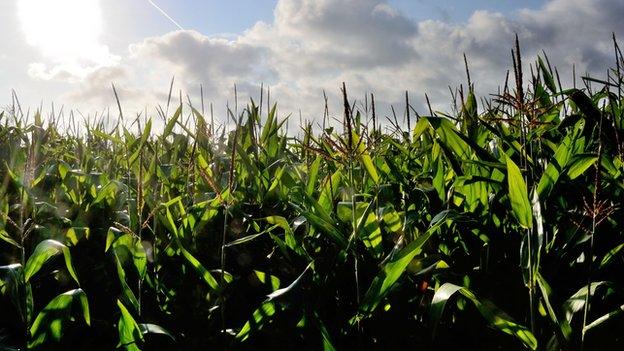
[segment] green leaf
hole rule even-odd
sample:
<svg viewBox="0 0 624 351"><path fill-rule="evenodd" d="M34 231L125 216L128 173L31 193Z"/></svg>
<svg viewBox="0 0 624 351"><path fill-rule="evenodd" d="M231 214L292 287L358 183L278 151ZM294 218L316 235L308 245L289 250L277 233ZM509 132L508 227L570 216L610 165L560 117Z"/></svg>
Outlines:
<svg viewBox="0 0 624 351"><path fill-rule="evenodd" d="M435 130L440 139L443 146L450 150L460 159L470 159L469 147L459 135L461 135L449 119L441 117L423 117L428 120L431 125Z"/></svg>
<svg viewBox="0 0 624 351"><path fill-rule="evenodd" d="M306 194L307 192L308 196L312 196L313 194L316 183L318 180L319 171L322 159L322 157L321 156L317 156L310 167L310 169L308 175L308 181L306 189Z"/></svg>
<svg viewBox="0 0 624 351"><path fill-rule="evenodd" d="M268 295L268 301L271 301L281 297L289 292L295 288L299 283L308 270L309 268L313 266L313 262L310 262L306 267L302 273L288 286L284 288L273 291L272 293Z"/></svg>
<svg viewBox="0 0 624 351"><path fill-rule="evenodd" d="M377 217L372 210L374 207L374 202L370 202L356 223L356 232L367 248L371 250L372 254L377 257L382 256L382 234Z"/></svg>
<svg viewBox="0 0 624 351"><path fill-rule="evenodd" d="M183 256L191 265L196 271L199 275L208 285L212 290L219 291L220 289L219 283L215 279L211 273L189 252L180 246L180 250Z"/></svg>
<svg viewBox="0 0 624 351"><path fill-rule="evenodd" d="M178 120L181 115L182 109L182 105L180 105L176 110L174 114L170 120L167 123L163 131L162 136L161 134L162 139L165 139L170 135Z"/></svg>
<svg viewBox="0 0 624 351"><path fill-rule="evenodd" d="M333 344L330 334L325 325L319 316L317 312L314 312L314 319L319 330L321 334L323 350L326 351L335 351L336 349L334 345Z"/></svg>
<svg viewBox="0 0 624 351"><path fill-rule="evenodd" d="M121 313L121 314L118 324L119 342L117 347L122 347L129 351L140 351L139 344L144 341L141 329L133 317L121 301L117 300L117 305Z"/></svg>
<svg viewBox="0 0 624 351"><path fill-rule="evenodd" d="M149 119L146 124L143 131L138 147L130 157L129 160L129 165L133 165L139 156L141 152L145 146L148 138L149 138L151 131L152 121L153 120Z"/></svg>
<svg viewBox="0 0 624 351"><path fill-rule="evenodd" d="M125 186L116 181L111 181L104 186L104 187L99 190L96 197L92 203L92 205L98 204L107 199L114 200L116 195L120 188ZM109 202L110 203L113 201Z"/></svg>
<svg viewBox="0 0 624 351"><path fill-rule="evenodd" d="M174 336L167 330L159 325L147 323L143 323L138 325L143 335L150 334L155 334L164 335L170 338L171 340L175 342L176 340Z"/></svg>
<svg viewBox="0 0 624 351"><path fill-rule="evenodd" d="M6 230L2 229L0 229L0 240L1 240L9 244L18 248L20 248L21 247L19 243L12 238L10 236Z"/></svg>
<svg viewBox="0 0 624 351"><path fill-rule="evenodd" d="M62 253L64 256L66 266L69 273L75 281L79 284L78 278L73 266L69 249L63 244L50 238L39 243L36 247L32 255L31 255L26 263L24 271L25 281L28 282L43 266L49 260Z"/></svg>
<svg viewBox="0 0 624 351"><path fill-rule="evenodd" d="M550 70L548 68L544 63L541 57L538 56L538 63L541 71L544 78L545 83L547 87L551 92L552 94L556 94L557 93L557 89L552 75Z"/></svg>
<svg viewBox="0 0 624 351"><path fill-rule="evenodd" d="M106 238L105 247L105 252L108 252L114 241L119 237L123 236L124 234L123 232L115 227L109 227Z"/></svg>
<svg viewBox="0 0 624 351"><path fill-rule="evenodd" d="M352 210L353 205L352 202L340 202L337 206L337 215L340 220L355 227L355 234L362 240L366 247L372 251L373 255L378 256L382 255L382 246L381 248L382 238L381 231L377 217L372 211L374 207L374 201L369 203L363 202L356 202L355 207L355 215ZM354 218L356 223L352 223Z"/></svg>
<svg viewBox="0 0 624 351"><path fill-rule="evenodd" d="M583 331L582 331L584 335L588 331L594 328L599 326L604 323L610 321L615 318L617 317L624 312L624 305L620 305L617 309L606 314L598 318L589 324L584 327Z"/></svg>
<svg viewBox="0 0 624 351"><path fill-rule="evenodd" d="M32 319L33 303L32 289L30 284L23 281L23 266L19 263L15 263L10 265L0 266L0 296L10 299L11 302L20 316L21 322L26 325L30 324L30 320Z"/></svg>
<svg viewBox="0 0 624 351"><path fill-rule="evenodd" d="M266 234L271 231L279 227L275 225L259 233L255 234L248 235L232 241L226 244L225 247L231 247L239 245L246 243Z"/></svg>
<svg viewBox="0 0 624 351"><path fill-rule="evenodd" d="M132 290L128 284L126 277L125 269L124 269L120 259L116 251L113 254L117 268L117 272L123 295L124 301L129 304L133 307L135 311L139 311L140 308L138 300Z"/></svg>
<svg viewBox="0 0 624 351"><path fill-rule="evenodd" d="M64 293L54 298L37 316L30 329L31 338L28 344L29 349L51 341L56 342L61 340L67 324L73 314L72 311L75 304L79 305L82 312L82 317L86 324L90 326L90 315L88 301L86 295L82 289L76 289Z"/></svg>
<svg viewBox="0 0 624 351"><path fill-rule="evenodd" d="M430 313L430 317L434 324L434 328L437 328L447 302L454 294L463 288L463 287L449 283L445 283L436 290L433 298L431 302Z"/></svg>
<svg viewBox="0 0 624 351"><path fill-rule="evenodd" d="M532 206L529 201L528 196L527 187L519 168L517 166L508 156L506 160L508 174L507 175L507 179L509 195L510 200L513 213L518 220L521 226L525 228L532 228L533 224Z"/></svg>
<svg viewBox="0 0 624 351"><path fill-rule="evenodd" d="M84 238L88 239L90 235L90 228L88 227L73 227L68 229L65 236L66 236L66 240L68 243L68 245L74 246L78 244L79 241L83 238Z"/></svg>
<svg viewBox="0 0 624 351"><path fill-rule="evenodd" d="M236 336L237 340L244 341L249 338L249 337L253 331L262 329L265 323L271 320L271 319L276 312L278 307L276 305L273 301L265 301L260 307L253 312L252 318L245 323Z"/></svg>
<svg viewBox="0 0 624 351"><path fill-rule="evenodd" d="M565 315L566 320L570 323L575 313L583 309L589 291L590 297L594 295L597 288L603 286L608 286L612 283L605 281L599 281L597 282L592 282L589 286L585 285L582 287L574 294L563 304L563 308Z"/></svg>
<svg viewBox="0 0 624 351"><path fill-rule="evenodd" d="M272 224L284 230L285 234L285 242L291 249L296 250L298 244L295 239L294 234L287 219L281 216L270 216L263 219L268 223Z"/></svg>
<svg viewBox="0 0 624 351"><path fill-rule="evenodd" d="M254 273L258 279L261 283L270 285L272 290L273 291L274 291L280 288L281 282L279 278L261 271L254 270Z"/></svg>
<svg viewBox="0 0 624 351"><path fill-rule="evenodd" d="M609 265L618 254L624 247L624 243L623 243L616 246L609 251L603 258L600 264L601 269Z"/></svg>
<svg viewBox="0 0 624 351"><path fill-rule="evenodd" d="M126 233L116 238L112 244L113 249L115 250L115 254L121 259L122 264L126 264L127 260L131 260L140 278L145 276L147 269L147 255L140 239L136 236L130 233Z"/></svg>
<svg viewBox="0 0 624 351"><path fill-rule="evenodd" d="M67 163L61 161L57 164L58 168L58 172L61 179L65 179L66 176L70 169L70 168L67 164Z"/></svg>
<svg viewBox="0 0 624 351"><path fill-rule="evenodd" d="M382 216L383 221L388 228L392 232L398 232L403 229L403 221L401 217L397 211L396 211L392 205L388 205L383 209Z"/></svg>
<svg viewBox="0 0 624 351"><path fill-rule="evenodd" d="M540 198L545 198L553 188L570 159L573 152L574 144L573 140L576 140L574 134L567 135L557 148L553 157L550 161L544 172L540 178L537 189Z"/></svg>
<svg viewBox="0 0 624 351"><path fill-rule="evenodd" d="M326 178L325 180L318 199L317 206L321 208L326 211L331 211L334 199L339 193L342 186L343 180L343 171L340 167L336 172ZM315 201L312 198L311 201Z"/></svg>
<svg viewBox="0 0 624 351"><path fill-rule="evenodd" d="M325 219L310 212L302 212L301 215L305 217L314 227L330 237L334 241L338 244L343 248L347 246L347 240L338 228L331 222Z"/></svg>
<svg viewBox="0 0 624 351"><path fill-rule="evenodd" d="M420 251L422 247L436 230L445 222L450 212L444 211L436 216L433 220L428 230L419 236L396 254L384 265L381 272L374 278L372 283L364 297L359 309L365 313L369 313L373 311L379 303L388 293L406 269L411 261Z"/></svg>
<svg viewBox="0 0 624 351"><path fill-rule="evenodd" d="M595 164L598 159L598 156L594 154L578 154L573 157L570 161L570 165L568 169L567 174L570 179L575 179L581 175L590 167Z"/></svg>
<svg viewBox="0 0 624 351"><path fill-rule="evenodd" d="M536 275L537 284L540 289L544 303L546 307L547 312L553 325L557 328L557 336L560 338L561 344L565 344L569 342L572 331L568 321L559 319L556 314L555 311L550 302L551 289L549 285L539 272Z"/></svg>
<svg viewBox="0 0 624 351"><path fill-rule="evenodd" d="M419 140L423 133L429 129L430 125L426 119L424 118L420 118L413 129L413 133L412 140Z"/></svg>
<svg viewBox="0 0 624 351"><path fill-rule="evenodd" d="M363 164L366 170L375 184L379 184L380 183L380 179L375 166L374 165L372 159L368 153L365 153L360 155L361 161Z"/></svg>
<svg viewBox="0 0 624 351"><path fill-rule="evenodd" d="M375 184L380 184L380 179L377 170L369 153L359 135L353 130L353 137L354 143L358 144L357 152L359 156L361 162L368 174L371 178Z"/></svg>
<svg viewBox="0 0 624 351"><path fill-rule="evenodd" d="M431 316L433 323L437 326L439 322L445 306L449 299L458 292L473 303L482 316L495 328L507 334L515 336L518 339L526 346L532 350L536 350L538 346L537 338L525 327L516 323L506 314L488 300L480 300L469 289L450 283L445 283L435 292L431 305Z"/></svg>
<svg viewBox="0 0 624 351"><path fill-rule="evenodd" d="M434 161L435 167L435 174L432 180L432 184L437 193L439 198L443 201L447 200L446 199L447 193L445 183L445 171L443 162L442 158L438 158ZM436 143L435 148L440 148Z"/></svg>

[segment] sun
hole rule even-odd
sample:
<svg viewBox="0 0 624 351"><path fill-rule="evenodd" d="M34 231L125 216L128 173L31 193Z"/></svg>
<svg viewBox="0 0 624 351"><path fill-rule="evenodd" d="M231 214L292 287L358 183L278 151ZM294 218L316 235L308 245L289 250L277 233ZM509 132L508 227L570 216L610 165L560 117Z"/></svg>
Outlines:
<svg viewBox="0 0 624 351"><path fill-rule="evenodd" d="M98 0L18 0L17 5L18 16L28 44L38 49L44 57L58 63L79 64L106 64L111 58L108 47L100 43L100 37L103 29L101 8Z"/></svg>

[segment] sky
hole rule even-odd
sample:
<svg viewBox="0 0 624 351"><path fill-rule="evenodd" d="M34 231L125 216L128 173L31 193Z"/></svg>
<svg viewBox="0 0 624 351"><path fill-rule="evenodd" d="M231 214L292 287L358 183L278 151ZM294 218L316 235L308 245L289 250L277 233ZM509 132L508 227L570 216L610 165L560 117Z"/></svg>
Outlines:
<svg viewBox="0 0 624 351"><path fill-rule="evenodd" d="M465 84L463 53L467 56L477 93L483 96L496 92L511 65L510 51L515 33L519 36L525 59L525 70L543 49L558 69L564 82L570 82L573 64L577 71L602 78L614 61L611 33L624 37L624 0L477 0L473 1L429 0L206 0L1 0L0 6L0 108L11 105L14 90L24 108L50 110L53 102L56 108L75 109L88 116L117 106L110 84L115 83L125 113L144 111L154 115L156 105L166 102L171 78L175 77L175 92L198 102L201 85L206 103L213 101L218 118L233 101L233 88L236 83L240 102L259 95L260 85L268 86L283 115L300 113L306 119L318 122L324 108L323 91L328 94L333 115L339 115L341 82L346 82L351 97L360 99L372 91L384 114L388 113L390 105L401 105L405 91L409 91L414 109L425 111L424 93L428 94L436 109L444 111L450 108L449 88Z"/></svg>

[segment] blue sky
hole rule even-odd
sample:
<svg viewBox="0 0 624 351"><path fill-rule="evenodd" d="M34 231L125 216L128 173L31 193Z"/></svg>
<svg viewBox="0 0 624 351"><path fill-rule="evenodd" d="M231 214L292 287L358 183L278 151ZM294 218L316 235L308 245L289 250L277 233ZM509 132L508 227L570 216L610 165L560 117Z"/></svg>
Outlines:
<svg viewBox="0 0 624 351"><path fill-rule="evenodd" d="M258 21L270 22L273 17L273 11L278 0L235 0L231 1L213 0L196 1L188 0L155 0L157 4L186 29L193 29L209 35L228 33L239 33L249 28ZM484 9L511 15L520 8L538 8L546 1L542 0L475 0L471 1L457 0L392 0L388 3L404 12L408 16L417 21L430 19L455 22L464 21L475 11ZM135 37L160 34L176 29L174 25L150 6L146 0L125 1L131 4L111 6L111 12L115 12L117 16L131 7L133 15L141 17L141 12L145 13L142 26L133 27Z"/></svg>
<svg viewBox="0 0 624 351"><path fill-rule="evenodd" d="M571 81L571 68L601 76L612 62L611 32L624 36L624 1L620 0L478 0L474 1L378 0L234 0L228 1L152 0L186 30L180 30L147 0L2 0L0 4L0 100L0 107L10 105L13 88L27 107L50 106L51 102L89 114L115 105L110 85L115 82L126 109L154 111L153 107L165 100L171 77L176 76L175 90L196 98L201 84L208 100L222 107L232 98L232 86L237 83L241 95L256 96L261 84L270 86L284 113L301 111L307 119L317 120L322 110L322 95L325 90L332 101L339 101L339 87L344 80L355 97L374 92L381 107L400 103L405 90L411 91L416 108L424 109L424 93L428 93L437 109L448 110L448 87L465 83L462 54L467 54L478 93L485 96L495 91L510 67L509 51L516 33L520 36L527 65L544 49L561 71L563 82Z"/></svg>
<svg viewBox="0 0 624 351"><path fill-rule="evenodd" d="M159 0L157 4L188 29L195 29L207 34L230 33L235 33L243 31L258 21L271 22L277 0L237 0L233 1L211 0L206 1L174 0ZM429 19L457 21L464 21L476 10L484 9L509 14L520 8L537 8L543 4L545 0L529 0L525 1L511 0L476 0L472 1L434 0L393 0L388 2L409 16L418 21ZM154 31L175 29L166 19L160 18L152 23ZM151 16L160 17L157 13L153 12Z"/></svg>

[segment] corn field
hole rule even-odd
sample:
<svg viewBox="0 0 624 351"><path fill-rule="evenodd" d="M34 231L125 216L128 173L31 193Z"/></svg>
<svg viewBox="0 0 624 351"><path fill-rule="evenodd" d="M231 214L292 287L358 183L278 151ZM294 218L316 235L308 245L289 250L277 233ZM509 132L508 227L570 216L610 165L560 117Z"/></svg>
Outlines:
<svg viewBox="0 0 624 351"><path fill-rule="evenodd" d="M296 136L285 132L285 120L265 97L228 111L231 128L217 128L203 110L183 101L157 113L164 126L157 133L150 118L122 116L112 128L100 120L86 120L76 129L62 127L59 120L35 114L32 121L12 108L0 114L0 345L6 350L233 350L284 349L327 350L416 348L442 350L612 350L624 348L624 233L622 201L624 197L624 58L615 43L615 65L604 80L583 76L570 88L561 87L559 75L544 55L523 72L519 44L513 51L512 75L496 95L478 100L468 71L468 84L455 92L453 113L416 113L406 94L405 123L375 115L374 96L366 98L366 108L356 108L343 85L344 109L340 125L319 130L307 123Z"/></svg>

